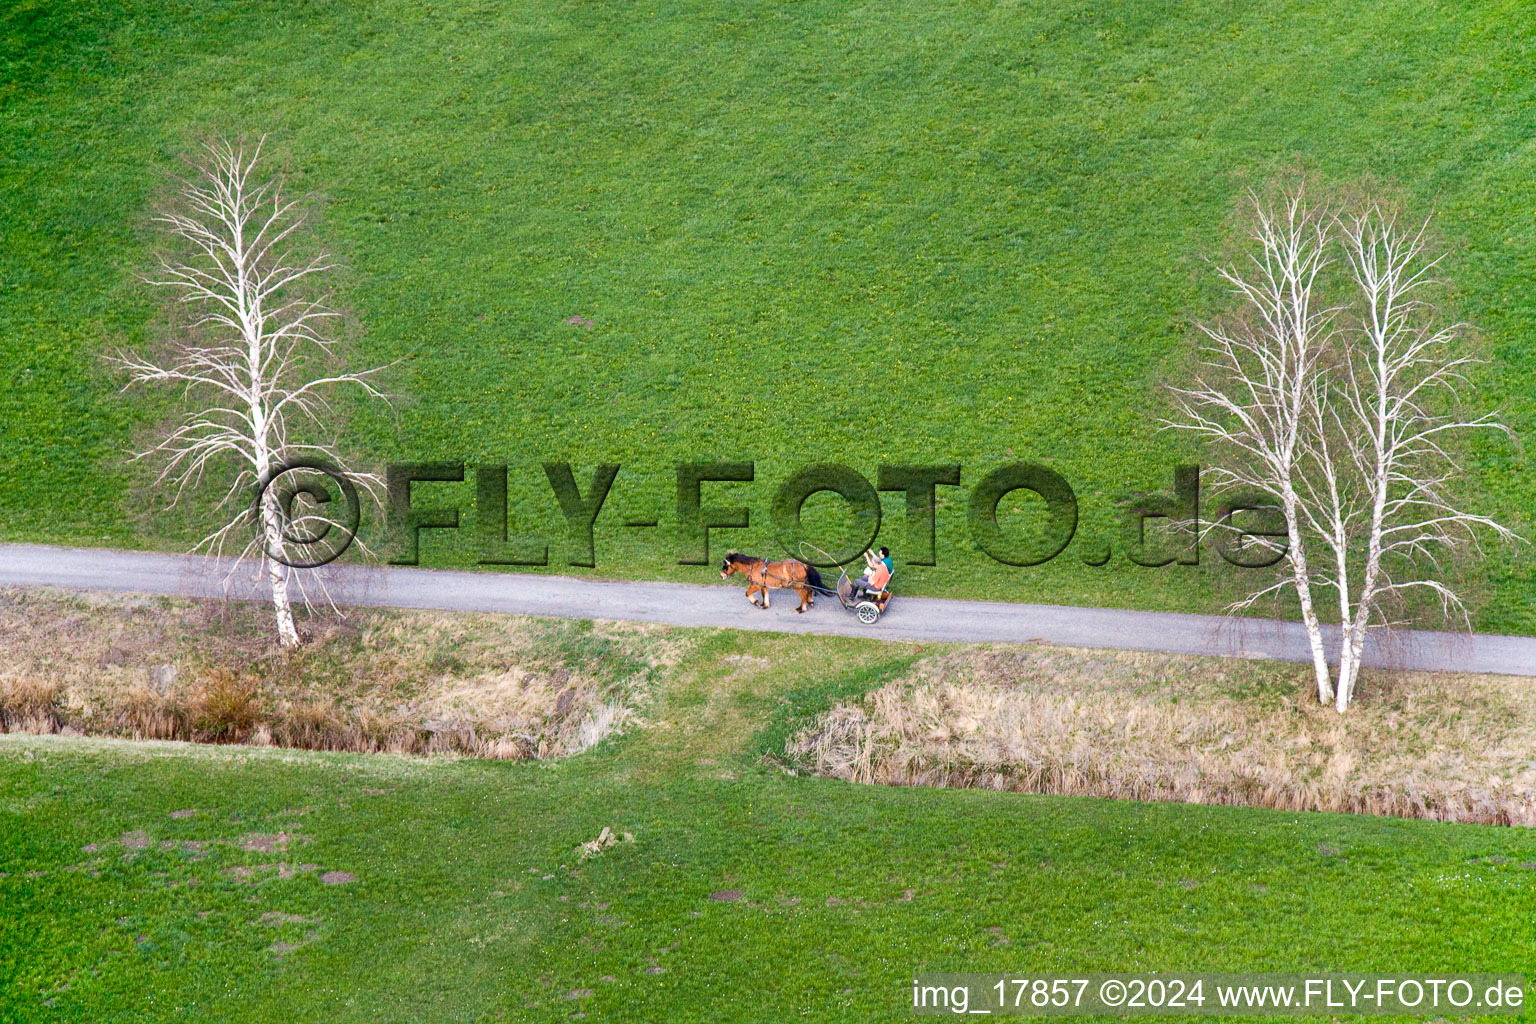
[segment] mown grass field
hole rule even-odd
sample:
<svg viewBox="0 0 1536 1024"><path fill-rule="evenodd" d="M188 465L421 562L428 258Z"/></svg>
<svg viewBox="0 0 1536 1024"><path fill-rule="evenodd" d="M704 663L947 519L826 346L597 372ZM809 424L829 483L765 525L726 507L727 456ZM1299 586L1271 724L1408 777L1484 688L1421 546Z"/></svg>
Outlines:
<svg viewBox="0 0 1536 1024"><path fill-rule="evenodd" d="M351 406L346 447L363 459L510 461L514 525L551 541L551 571L567 571L561 519L538 463L569 459L583 485L598 461L624 465L598 526L598 574L695 579L709 570L676 565L674 464L690 459L755 459L757 483L709 486L706 503L752 507L752 530L718 535L715 549L774 550L766 516L773 487L807 462L844 461L872 479L880 462L962 462L966 487L1008 458L1044 460L1071 480L1084 506L1078 541L1050 566L1014 570L979 555L964 528L964 493L940 488L938 566L903 570L906 591L1185 610L1219 608L1232 583L1211 567L1085 566L1112 534L1114 498L1171 485L1173 464L1199 454L1156 428L1160 382L1179 365L1190 319L1222 301L1198 255L1220 249L1239 192L1297 165L1336 181L1388 181L1452 243L1453 313L1480 326L1491 358L1477 396L1527 436L1536 422L1535 315L1526 297L1536 250L1531 125L1534 21L1522 4L1148 3L700 4L242 2L229 4L19 1L0 15L0 539L176 548L196 536L194 516L161 514L122 452L166 412L168 397L120 396L98 357L111 343L152 341L165 313L137 278L157 244L146 215L176 157L207 131L271 132L269 151L295 188L319 195L320 238L349 264L335 298L356 317L359 360L396 366L397 416ZM1477 627L1489 631L1536 631L1536 569L1528 552L1498 551L1470 585ZM1522 449L1489 439L1468 455L1470 503L1523 530L1531 519ZM461 504L466 542L475 522L470 483L422 487L423 500ZM470 562L469 544L429 535L427 564ZM907 553L900 494L887 494L884 542ZM822 495L811 519L829 525L835 507ZM656 516L656 531L620 525Z"/></svg>
<svg viewBox="0 0 1536 1024"><path fill-rule="evenodd" d="M824 709L905 671L919 651L841 638L782 639L718 632L700 644L681 673L644 711L649 724L564 762L497 762L6 735L0 741L0 1012L5 1021L547 1021L572 1019L654 1021L908 1020L914 971L1530 970L1536 851L1527 830L1366 817L851 784L785 773L763 757ZM635 837L585 861L576 850L606 827Z"/></svg>

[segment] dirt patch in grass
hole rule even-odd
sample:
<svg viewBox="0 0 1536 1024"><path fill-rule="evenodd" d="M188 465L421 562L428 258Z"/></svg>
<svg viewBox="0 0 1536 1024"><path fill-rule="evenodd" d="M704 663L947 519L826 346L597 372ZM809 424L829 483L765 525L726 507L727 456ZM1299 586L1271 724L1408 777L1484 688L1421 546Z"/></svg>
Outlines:
<svg viewBox="0 0 1536 1024"><path fill-rule="evenodd" d="M281 832L276 834L248 834L240 837L239 842L241 849L252 852L274 853L286 849L290 841L296 837Z"/></svg>
<svg viewBox="0 0 1536 1024"><path fill-rule="evenodd" d="M0 587L0 731L75 732L138 739L173 739L337 750L466 755L510 759L560 757L583 751L623 728L644 702L658 673L678 663L689 644L686 633L655 626L488 615L362 609L314 617L301 624L305 644L295 652L276 647L267 610L260 605Z"/></svg>
<svg viewBox="0 0 1536 1024"><path fill-rule="evenodd" d="M1372 671L1362 677L1356 703L1344 717L1316 703L1306 666L1058 648L972 647L923 660L909 673L856 700L840 703L789 739L785 751L795 768L864 783L969 787L1044 793L1362 813L1481 823L1536 825L1536 678Z"/></svg>

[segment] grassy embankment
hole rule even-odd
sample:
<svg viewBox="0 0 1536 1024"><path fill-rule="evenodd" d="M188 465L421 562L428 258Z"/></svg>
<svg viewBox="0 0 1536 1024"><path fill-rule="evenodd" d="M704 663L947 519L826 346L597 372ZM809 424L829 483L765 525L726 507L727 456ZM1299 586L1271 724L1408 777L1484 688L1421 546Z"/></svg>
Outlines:
<svg viewBox="0 0 1536 1024"><path fill-rule="evenodd" d="M1458 821L1536 826L1536 678L1374 671L1362 679L1361 700L1345 717L1318 705L1305 667L1137 653L968 647L924 661L879 688L838 703L786 742L790 762L809 771L862 782L991 788L1017 791L1396 815Z"/></svg>
<svg viewBox="0 0 1536 1024"><path fill-rule="evenodd" d="M531 619L512 616L363 610L301 617L306 644L286 653L272 642L271 611L264 605L6 588L0 590L0 729L372 752L456 753L495 758L551 758L578 753L624 727L658 681L694 640L689 633L629 623Z"/></svg>
<svg viewBox="0 0 1536 1024"><path fill-rule="evenodd" d="M912 663L877 686L830 663L784 677L786 704L768 728L761 750L795 769L863 782L991 788L1038 793L1354 812L1502 824L1536 824L1536 687L1529 678L1372 670L1363 679L1360 704L1345 718L1315 702L1304 665L1042 646L883 644L871 641L853 649ZM771 659L731 651L727 631L495 615L364 609L302 618L307 643L294 653L274 647L264 605L9 588L0 592L0 730L368 752L454 754L507 759L552 759L577 754L622 731L649 728L651 708L715 659L748 676L772 673ZM804 637L776 638L788 658L818 644Z"/></svg>

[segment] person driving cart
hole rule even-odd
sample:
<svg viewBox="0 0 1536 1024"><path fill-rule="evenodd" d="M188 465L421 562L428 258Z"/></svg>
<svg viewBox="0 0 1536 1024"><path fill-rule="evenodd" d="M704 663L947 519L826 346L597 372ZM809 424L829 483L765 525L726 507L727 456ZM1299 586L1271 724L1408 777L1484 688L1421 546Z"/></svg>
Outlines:
<svg viewBox="0 0 1536 1024"><path fill-rule="evenodd" d="M857 579L851 581L852 587L851 600L857 600L864 596L882 593L893 572L893 565L888 547L881 546L877 555L873 550L867 550L863 554L866 565L865 573Z"/></svg>

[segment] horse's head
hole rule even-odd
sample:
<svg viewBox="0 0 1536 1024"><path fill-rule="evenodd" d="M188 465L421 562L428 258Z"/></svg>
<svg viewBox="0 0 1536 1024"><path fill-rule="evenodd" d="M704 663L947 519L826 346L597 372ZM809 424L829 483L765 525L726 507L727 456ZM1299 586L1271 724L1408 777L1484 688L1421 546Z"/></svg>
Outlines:
<svg viewBox="0 0 1536 1024"><path fill-rule="evenodd" d="M724 579L740 569L738 562L739 555L733 552L725 557L721 566L721 578Z"/></svg>

